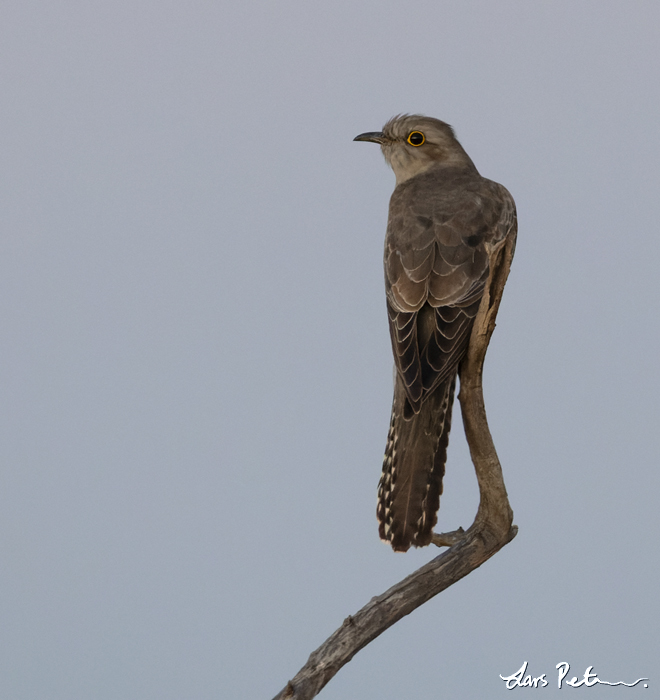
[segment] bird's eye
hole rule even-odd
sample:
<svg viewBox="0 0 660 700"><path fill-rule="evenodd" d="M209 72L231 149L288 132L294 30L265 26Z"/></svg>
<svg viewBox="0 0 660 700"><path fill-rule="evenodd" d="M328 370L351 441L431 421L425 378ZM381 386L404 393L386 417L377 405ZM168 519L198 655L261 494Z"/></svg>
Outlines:
<svg viewBox="0 0 660 700"><path fill-rule="evenodd" d="M407 138L407 142L411 145L417 147L423 145L425 141L425 137L423 133L418 131L412 131Z"/></svg>

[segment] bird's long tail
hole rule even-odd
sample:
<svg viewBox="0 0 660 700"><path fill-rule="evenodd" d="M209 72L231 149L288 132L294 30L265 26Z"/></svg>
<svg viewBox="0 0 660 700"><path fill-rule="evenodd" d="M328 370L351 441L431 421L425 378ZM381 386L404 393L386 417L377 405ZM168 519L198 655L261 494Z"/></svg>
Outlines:
<svg viewBox="0 0 660 700"><path fill-rule="evenodd" d="M406 411L406 398L403 383L397 372L391 421L388 435L382 475L379 483L377 514L381 539L390 543L394 551L407 551L411 545L418 547L428 545L431 541L433 528L436 524L446 460L456 379L456 374L439 386L424 400L418 413L413 413L408 406Z"/></svg>

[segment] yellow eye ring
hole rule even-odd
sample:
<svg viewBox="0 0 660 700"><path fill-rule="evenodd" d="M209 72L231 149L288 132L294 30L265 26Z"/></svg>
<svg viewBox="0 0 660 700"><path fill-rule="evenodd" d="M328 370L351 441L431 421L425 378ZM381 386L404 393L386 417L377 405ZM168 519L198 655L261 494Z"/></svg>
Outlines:
<svg viewBox="0 0 660 700"><path fill-rule="evenodd" d="M411 145L415 147L419 147L425 143L425 137L423 133L419 131L412 131L407 138L407 142Z"/></svg>

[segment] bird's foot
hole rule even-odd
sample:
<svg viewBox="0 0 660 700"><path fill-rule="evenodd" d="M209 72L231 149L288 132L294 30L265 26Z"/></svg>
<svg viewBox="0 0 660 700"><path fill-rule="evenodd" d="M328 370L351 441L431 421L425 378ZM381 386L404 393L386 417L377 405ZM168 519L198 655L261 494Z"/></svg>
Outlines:
<svg viewBox="0 0 660 700"><path fill-rule="evenodd" d="M446 533L433 533L432 536L431 543L439 547L450 547L462 540L465 534L465 532L461 526L457 530Z"/></svg>

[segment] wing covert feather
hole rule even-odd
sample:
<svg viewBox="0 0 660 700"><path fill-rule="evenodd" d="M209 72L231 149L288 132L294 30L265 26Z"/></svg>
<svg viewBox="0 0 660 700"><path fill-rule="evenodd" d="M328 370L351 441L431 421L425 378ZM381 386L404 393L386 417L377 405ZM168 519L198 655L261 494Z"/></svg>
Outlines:
<svg viewBox="0 0 660 700"><path fill-rule="evenodd" d="M426 396L453 374L466 351L472 327L489 272L487 247L501 241L516 223L513 201L505 187L481 177L477 172L432 171L399 184L392 195L384 255L388 314L396 367L402 378L407 398L413 411L417 412Z"/></svg>

